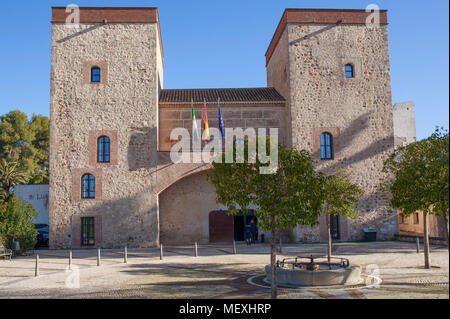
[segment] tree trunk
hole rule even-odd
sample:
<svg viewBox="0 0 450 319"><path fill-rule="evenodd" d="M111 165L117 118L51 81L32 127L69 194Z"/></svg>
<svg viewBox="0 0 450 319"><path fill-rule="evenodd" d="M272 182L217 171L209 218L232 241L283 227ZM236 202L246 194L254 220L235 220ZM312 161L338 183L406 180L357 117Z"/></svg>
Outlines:
<svg viewBox="0 0 450 319"><path fill-rule="evenodd" d="M271 279L272 277L271 284L271 298L276 300L277 296L277 291L276 270L276 231L272 229L271 234Z"/></svg>
<svg viewBox="0 0 450 319"><path fill-rule="evenodd" d="M424 251L425 265L425 269L430 269L430 263L429 246L429 242L428 223L428 214L425 210L423 213L424 225L424 235L423 239L424 245Z"/></svg>
<svg viewBox="0 0 450 319"><path fill-rule="evenodd" d="M443 209L443 213L445 224L445 231L447 242L449 252L450 252L449 235L449 222L447 212L445 208Z"/></svg>
<svg viewBox="0 0 450 319"><path fill-rule="evenodd" d="M331 255L332 245L331 230L330 219L330 215L328 214L326 214L327 233L328 239L328 250L327 248L328 262L332 261L331 260Z"/></svg>

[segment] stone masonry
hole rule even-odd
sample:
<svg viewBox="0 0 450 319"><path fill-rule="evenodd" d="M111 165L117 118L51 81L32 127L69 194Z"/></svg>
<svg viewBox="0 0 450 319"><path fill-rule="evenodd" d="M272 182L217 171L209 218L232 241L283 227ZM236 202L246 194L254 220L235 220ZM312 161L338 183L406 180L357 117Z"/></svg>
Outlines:
<svg viewBox="0 0 450 319"><path fill-rule="evenodd" d="M51 127L50 182L50 248L80 247L80 241L71 239L79 238L80 227L73 227L73 217L88 216L102 220L101 240L96 240L102 247L153 246L157 244L158 225L157 216L157 197L153 192L156 182L156 174L151 174L156 170L157 156L157 136L156 131L158 120L157 111L159 90L162 86L162 53L160 45L158 20L152 17L140 22L133 22L134 13L130 12L109 10L118 22L104 23L102 14L96 14L96 9L81 9L80 29L65 27L64 8L53 8L51 82L51 108L50 113ZM117 135L117 165L90 163L89 152L96 152L96 145L89 144L89 133L101 130L115 131ZM102 200L74 200L72 194L80 191L74 187L73 171L80 170L93 173L97 170L101 170L102 179L101 184ZM102 74L105 83L95 84L86 83L83 79L84 67L99 63L107 64L107 74ZM157 8L142 9L150 11L157 14Z"/></svg>
<svg viewBox="0 0 450 319"><path fill-rule="evenodd" d="M81 248L81 221L83 217L94 217L95 247L153 247L161 242L190 244L194 241L209 242L212 230L219 237L226 238L211 227L211 218L218 225L226 208L215 203L214 187L207 182L205 172L211 167L209 163L175 164L170 161L169 151L174 142L169 138L172 128L181 127L191 130L191 97L195 97L194 106L197 119L201 119L204 99L206 100L210 127L218 127L216 99L221 98L221 106L225 127L279 128L279 141L289 146L312 151L319 169L327 173L338 167L350 168L354 179L366 192L358 211L359 217L353 220L341 218L339 229L342 240L359 240L363 237L362 227L377 227L379 239L391 239L398 231L397 213L389 207L380 190L383 182L382 164L394 147L394 128L391 95L386 11L380 11L380 27L370 29L364 24L369 13L362 10L336 10L286 9L266 54L268 88L163 90L163 53L157 8L80 8L80 28L70 28L65 25L67 14L64 7L54 7L52 22L51 99L50 104L51 137L50 160L50 248ZM294 241L317 241L326 239L324 217L321 215L319 227L298 227L283 234ZM320 135L323 131L333 135L334 157L330 160L320 160ZM97 139L102 136L110 137L110 163L97 163ZM81 199L82 176L88 173L95 176L95 199ZM92 83L89 74L94 66L101 69L101 82ZM354 67L354 78L346 78L343 71L346 63Z"/></svg>
<svg viewBox="0 0 450 319"><path fill-rule="evenodd" d="M349 230L345 234L341 234L341 240L360 240L363 236L362 227L377 227L379 239L392 239L398 228L396 211L391 209L379 190L383 183L382 165L394 146L393 123L386 11L380 11L380 27L370 28L365 25L367 14L362 10L329 10L287 9L284 14L267 53L268 86L272 86L287 95L287 118L291 118L292 145L299 149L306 149L312 151L317 159L317 167L327 173L338 167L348 168L353 174L353 180L366 191L358 209L359 217L353 220L341 218L341 226ZM320 160L318 147L315 142L323 131L333 133L336 146L335 157L331 160ZM321 240L324 224L320 228L298 227L294 235L296 241ZM354 78L346 78L343 67L350 63L354 69Z"/></svg>

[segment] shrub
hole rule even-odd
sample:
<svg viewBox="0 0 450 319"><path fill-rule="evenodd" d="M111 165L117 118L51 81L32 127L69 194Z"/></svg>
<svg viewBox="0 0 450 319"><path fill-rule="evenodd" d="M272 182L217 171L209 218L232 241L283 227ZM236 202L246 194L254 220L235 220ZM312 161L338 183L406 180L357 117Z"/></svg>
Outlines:
<svg viewBox="0 0 450 319"><path fill-rule="evenodd" d="M8 200L1 203L0 208L0 240L4 241L4 246L13 250L12 244L13 240L19 241L20 245L20 250L15 253L19 254L24 253L25 251L33 249L36 243L37 237L37 230L36 230L33 222L33 218L37 217L37 213L30 203L20 200L18 200L14 193Z"/></svg>

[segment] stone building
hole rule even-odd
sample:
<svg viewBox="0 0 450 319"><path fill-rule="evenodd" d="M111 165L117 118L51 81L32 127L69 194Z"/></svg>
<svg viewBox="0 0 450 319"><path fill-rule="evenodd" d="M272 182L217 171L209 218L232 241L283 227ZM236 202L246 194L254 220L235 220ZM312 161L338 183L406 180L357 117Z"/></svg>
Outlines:
<svg viewBox="0 0 450 319"><path fill-rule="evenodd" d="M394 136L395 146L405 146L416 141L415 105L413 101L397 103L393 106ZM424 227L423 212L417 212L407 217L401 215L399 210L399 231L400 239L404 239L409 236L415 237L418 236L422 237L424 233ZM446 227L445 218L431 214L428 214L428 220L429 236L433 239L446 239Z"/></svg>
<svg viewBox="0 0 450 319"><path fill-rule="evenodd" d="M65 23L69 14L61 7L53 7L52 18L50 193L50 244L51 248L107 247L151 247L160 243L185 244L238 240L243 239L243 228L250 216L229 216L225 214L226 208L216 204L214 187L205 179L210 163L171 163L169 151L174 142L170 137L171 129L178 127L191 128L191 100L193 100L197 119L201 119L203 103L206 99L210 127L218 127L217 102L220 98L225 127L279 128L279 141L288 146L311 151L317 160L317 168L326 172L336 167L348 167L353 173L353 178L366 192L358 209L359 217L353 220L338 218L332 220L334 238L342 240L357 240L363 237L362 227L377 227L379 239L391 239L398 231L397 212L389 207L379 188L383 180L382 164L394 147L394 137L386 11L379 11L380 26L368 27L366 21L370 13L360 10L286 9L266 53L268 88L163 90L164 55L157 8L80 8L80 28L68 27ZM297 227L282 234L293 241L320 241L326 238L324 220L322 216L318 227Z"/></svg>

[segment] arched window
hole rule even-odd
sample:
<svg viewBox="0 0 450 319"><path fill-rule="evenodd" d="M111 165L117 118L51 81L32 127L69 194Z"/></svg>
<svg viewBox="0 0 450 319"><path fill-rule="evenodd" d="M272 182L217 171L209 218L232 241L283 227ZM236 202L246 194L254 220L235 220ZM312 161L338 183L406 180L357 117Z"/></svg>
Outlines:
<svg viewBox="0 0 450 319"><path fill-rule="evenodd" d="M348 78L353 78L354 76L354 72L353 65L349 64L346 64L345 67L345 77Z"/></svg>
<svg viewBox="0 0 450 319"><path fill-rule="evenodd" d="M320 143L321 159L332 159L333 157L332 136L330 133L326 132L321 134L320 139Z"/></svg>
<svg viewBox="0 0 450 319"><path fill-rule="evenodd" d="M101 72L99 67L92 67L91 70L91 83L99 83L101 79Z"/></svg>
<svg viewBox="0 0 450 319"><path fill-rule="evenodd" d="M82 176L81 191L82 198L91 199L95 198L95 179L94 175L90 174L86 174Z"/></svg>
<svg viewBox="0 0 450 319"><path fill-rule="evenodd" d="M97 162L102 163L109 163L110 161L110 141L109 137L105 136L102 136L98 138L97 145Z"/></svg>

